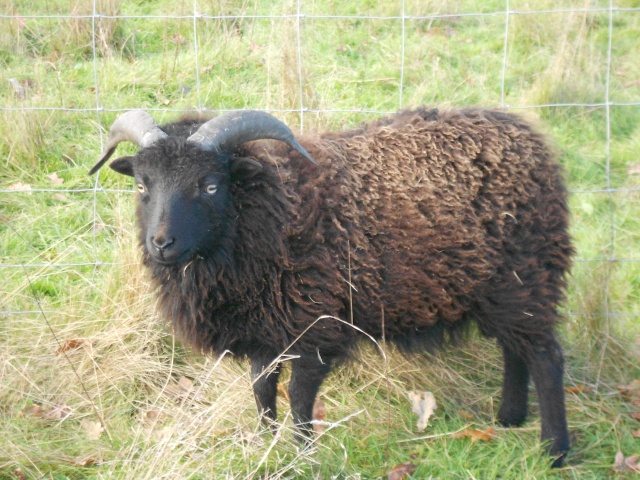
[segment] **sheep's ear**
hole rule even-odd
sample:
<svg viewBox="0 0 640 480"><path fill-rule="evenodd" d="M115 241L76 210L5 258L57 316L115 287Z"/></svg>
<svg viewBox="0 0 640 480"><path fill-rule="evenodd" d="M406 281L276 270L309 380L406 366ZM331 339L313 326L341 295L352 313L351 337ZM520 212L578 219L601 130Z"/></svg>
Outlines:
<svg viewBox="0 0 640 480"><path fill-rule="evenodd" d="M251 158L241 157L231 157L229 169L231 180L234 182L241 181L244 179L251 178L262 170L262 165L257 161Z"/></svg>
<svg viewBox="0 0 640 480"><path fill-rule="evenodd" d="M128 156L126 157L122 157L115 160L109 165L110 168L119 173L125 175L134 177L133 168L133 157Z"/></svg>

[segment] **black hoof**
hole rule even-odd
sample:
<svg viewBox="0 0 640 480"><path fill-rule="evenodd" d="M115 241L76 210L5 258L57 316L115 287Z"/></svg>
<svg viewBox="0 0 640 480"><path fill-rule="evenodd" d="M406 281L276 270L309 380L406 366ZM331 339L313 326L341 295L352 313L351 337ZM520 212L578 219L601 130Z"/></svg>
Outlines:
<svg viewBox="0 0 640 480"><path fill-rule="evenodd" d="M518 427L522 425L526 420L527 416L527 412L522 410L505 408L505 405L503 405L498 413L498 420L501 425L505 427Z"/></svg>

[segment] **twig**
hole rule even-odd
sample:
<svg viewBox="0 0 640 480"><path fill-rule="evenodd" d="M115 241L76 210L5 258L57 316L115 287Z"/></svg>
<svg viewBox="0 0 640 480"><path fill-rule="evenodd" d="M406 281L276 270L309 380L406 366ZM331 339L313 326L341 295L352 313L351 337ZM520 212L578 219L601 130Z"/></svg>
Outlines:
<svg viewBox="0 0 640 480"><path fill-rule="evenodd" d="M388 360L386 356L384 356L384 376L386 387L387 418L386 446L385 449L385 472L388 468L390 445L391 416L390 393L390 386L388 366ZM384 303L381 306L382 338L382 347L386 352L385 318L384 311Z"/></svg>
<svg viewBox="0 0 640 480"><path fill-rule="evenodd" d="M463 431L471 426L473 424L469 423L457 430L450 432L440 434L436 434L417 437L409 439L401 440L396 441L396 443L407 443L422 440L432 439L437 438L449 436Z"/></svg>

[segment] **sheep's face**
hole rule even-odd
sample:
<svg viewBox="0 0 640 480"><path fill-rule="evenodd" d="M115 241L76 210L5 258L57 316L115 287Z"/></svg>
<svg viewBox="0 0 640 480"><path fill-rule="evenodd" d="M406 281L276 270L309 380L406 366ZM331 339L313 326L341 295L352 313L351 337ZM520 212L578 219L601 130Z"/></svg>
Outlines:
<svg viewBox="0 0 640 480"><path fill-rule="evenodd" d="M230 190L229 156L206 152L173 140L143 149L134 156L117 159L110 166L117 172L134 177L138 196L138 220L142 243L152 261L165 265L178 265L188 262L198 256L207 258L217 253L224 245L230 233Z"/></svg>

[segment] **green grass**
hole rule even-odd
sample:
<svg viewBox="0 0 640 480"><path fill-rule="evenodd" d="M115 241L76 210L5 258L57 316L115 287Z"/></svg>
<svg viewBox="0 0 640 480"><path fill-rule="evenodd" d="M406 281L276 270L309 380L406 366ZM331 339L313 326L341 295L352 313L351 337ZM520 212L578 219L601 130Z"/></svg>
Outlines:
<svg viewBox="0 0 640 480"><path fill-rule="evenodd" d="M640 262L640 174L636 173L640 143L640 84L640 10L613 11L609 68L609 13L584 9L609 7L609 0L510 1L510 17L505 59L505 2L405 0L402 22L402 2L301 0L301 20L294 0L200 1L194 37L193 2L98 0L96 10L106 16L91 20L93 1L1 1L0 39L0 274L0 478L384 478L392 466L409 461L418 466L413 478L610 478L615 453L640 454L640 444L630 433L640 427L629 415L635 408L618 394L616 386L640 377ZM530 422L518 429L499 429L494 421L500 400L501 362L495 345L473 333L468 343L431 356L405 357L388 348L386 362L373 346L362 346L362 362L343 365L324 383L321 396L327 407L327 425L314 450L301 452L293 441L287 401L280 399L281 430L275 437L258 423L246 364L200 357L175 344L169 331L154 312L153 294L138 262L130 181L105 169L97 181L85 174L98 156L107 128L121 109L147 108L159 122L176 119L180 112L205 107L214 110L242 108L270 109L294 128L300 127L302 105L304 129L345 128L397 108L421 104L437 106L511 106L548 134L566 171L578 261L572 270L563 335L567 359L567 386L585 385L585 392L568 394L567 403L573 446L566 468L553 472L538 438L540 425L534 391ZM417 432L407 393L412 390L432 391L439 405L425 432ZM497 429L494 441L474 443L451 435L465 427ZM91 424L103 417L106 430L92 436ZM522 13L533 9L564 8L564 13ZM638 0L616 1L620 8L640 8ZM9 79L19 81L25 95L18 95ZM182 18L139 18L147 15L186 16ZM59 345L75 340L64 356ZM298 65L298 31L303 63ZM61 405L69 415L55 415Z"/></svg>

